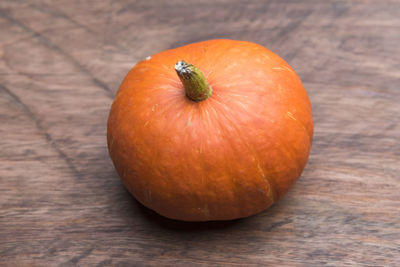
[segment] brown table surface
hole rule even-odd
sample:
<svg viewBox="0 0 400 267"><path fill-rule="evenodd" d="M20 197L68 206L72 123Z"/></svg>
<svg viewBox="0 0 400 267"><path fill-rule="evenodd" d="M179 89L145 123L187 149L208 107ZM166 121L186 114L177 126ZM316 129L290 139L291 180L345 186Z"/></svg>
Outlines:
<svg viewBox="0 0 400 267"><path fill-rule="evenodd" d="M400 258L400 1L316 1L277 0L265 1L160 1L111 1L45 0L33 1L1 0L0 8L0 266L166 266L399 266ZM242 39L259 43L279 54L291 64L302 79L312 101L315 125L315 136L308 165L296 185L281 201L262 213L249 218L231 222L185 223L166 219L139 205L123 186L110 161L106 145L106 122L111 102L121 81L130 68L139 60L163 50L202 40L216 38Z"/></svg>

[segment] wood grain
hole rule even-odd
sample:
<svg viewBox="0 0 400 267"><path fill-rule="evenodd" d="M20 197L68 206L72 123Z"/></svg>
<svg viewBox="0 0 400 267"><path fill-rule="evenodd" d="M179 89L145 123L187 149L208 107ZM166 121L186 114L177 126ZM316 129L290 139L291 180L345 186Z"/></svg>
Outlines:
<svg viewBox="0 0 400 267"><path fill-rule="evenodd" d="M400 256L400 10L400 1L281 0L261 1L190 1L186 0L160 1L111 1L46 0L30 1L2 0L0 7L0 266L188 266L382 266L399 266ZM123 187L108 157L105 138L107 117L112 98L125 74L138 61L157 52L189 43L214 38L241 39L260 43L284 57L300 75L312 101L315 124L315 138L309 162L299 182L280 202L261 214L245 219L231 222L185 223L167 220L139 205Z"/></svg>

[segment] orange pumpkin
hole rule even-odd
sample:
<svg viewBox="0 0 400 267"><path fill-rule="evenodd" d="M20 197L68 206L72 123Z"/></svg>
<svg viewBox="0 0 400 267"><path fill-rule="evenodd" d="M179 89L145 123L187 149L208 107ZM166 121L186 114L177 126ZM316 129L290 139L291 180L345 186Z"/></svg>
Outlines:
<svg viewBox="0 0 400 267"><path fill-rule="evenodd" d="M264 47L251 42L228 40L212 40L192 44L159 53L140 62L128 73L121 85L110 110L107 136L109 152L117 171L127 188L139 202L160 214L169 218L187 221L226 220L250 216L265 209L278 200L292 187L306 165L313 136L313 126L310 102L298 76L284 60Z"/></svg>

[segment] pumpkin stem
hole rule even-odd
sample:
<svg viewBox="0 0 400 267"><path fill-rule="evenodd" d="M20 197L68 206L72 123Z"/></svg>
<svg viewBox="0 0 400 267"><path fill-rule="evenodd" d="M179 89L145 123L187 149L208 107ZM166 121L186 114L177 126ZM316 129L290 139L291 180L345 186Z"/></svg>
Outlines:
<svg viewBox="0 0 400 267"><path fill-rule="evenodd" d="M175 69L184 87L187 96L190 100L198 102L198 101L202 101L210 97L212 93L212 89L211 87L202 73L198 68L193 65L182 60L175 63Z"/></svg>

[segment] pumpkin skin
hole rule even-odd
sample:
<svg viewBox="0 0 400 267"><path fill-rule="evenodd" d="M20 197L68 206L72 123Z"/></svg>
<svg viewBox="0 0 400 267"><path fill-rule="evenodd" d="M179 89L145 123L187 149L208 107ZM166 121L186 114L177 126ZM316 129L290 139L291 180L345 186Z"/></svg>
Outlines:
<svg viewBox="0 0 400 267"><path fill-rule="evenodd" d="M312 141L313 131L311 104L298 76L284 60L264 47L251 42L230 40L211 40L192 44L162 52L140 62L127 74L118 91L111 108L108 121L107 138L110 156L119 175L127 188L135 198L145 206L168 218L186 221L228 220L245 217L261 212L278 200L289 190L298 178L306 165ZM189 62L201 70L212 88L212 95L206 100L196 102L186 98L185 89L173 67L180 59Z"/></svg>

